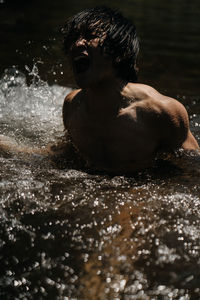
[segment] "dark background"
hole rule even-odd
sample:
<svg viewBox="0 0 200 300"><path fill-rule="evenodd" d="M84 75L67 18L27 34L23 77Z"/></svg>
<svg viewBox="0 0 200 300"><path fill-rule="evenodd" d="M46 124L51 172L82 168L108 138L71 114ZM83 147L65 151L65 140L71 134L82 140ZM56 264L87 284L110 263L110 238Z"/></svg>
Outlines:
<svg viewBox="0 0 200 300"><path fill-rule="evenodd" d="M105 4L112 7L117 8L126 16L135 22L141 41L141 49L139 63L140 72L138 81L152 85L156 88L171 95L177 94L188 95L199 95L200 35L200 4L199 0L187 1L189 0L171 0L167 1L155 0L118 0L112 1L68 0L59 0L55 1L43 0L0 0L0 77L6 68L16 66L23 72L28 74L25 65L32 69L35 62L39 69L41 78L48 81L49 84L57 83L61 85L69 86L73 85L73 79L66 59L62 50L62 37L60 33L60 28L68 17L85 8L101 4Z"/></svg>

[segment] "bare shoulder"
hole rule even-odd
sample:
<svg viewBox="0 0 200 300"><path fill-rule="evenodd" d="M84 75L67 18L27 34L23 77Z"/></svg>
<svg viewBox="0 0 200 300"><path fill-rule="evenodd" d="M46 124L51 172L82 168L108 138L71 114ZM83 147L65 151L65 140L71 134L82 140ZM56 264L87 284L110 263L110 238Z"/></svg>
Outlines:
<svg viewBox="0 0 200 300"><path fill-rule="evenodd" d="M71 103L76 96L81 92L81 89L75 89L77 90L73 90L68 94L67 95L64 100L64 104L66 104L67 102L67 104Z"/></svg>
<svg viewBox="0 0 200 300"><path fill-rule="evenodd" d="M184 106L177 100L173 98L164 95L158 92L157 90L150 86L143 84L136 84L130 83L126 86L126 90L125 92L128 96L129 97L133 99L132 103L131 105L135 107L141 108L141 110L146 110L146 113L155 113L160 115L160 116L172 118L178 118L182 117L187 123L188 121L188 115L186 110Z"/></svg>
<svg viewBox="0 0 200 300"><path fill-rule="evenodd" d="M77 106L79 102L81 91L81 89L77 89L72 91L65 97L62 110L63 121L65 128L67 125L67 121L68 119L71 115Z"/></svg>
<svg viewBox="0 0 200 300"><path fill-rule="evenodd" d="M191 133L189 126L189 119L188 114L185 108L182 103L175 99L164 95L160 93L155 89L150 86L142 84L128 84L126 92L130 98L133 97L133 100L129 107L134 111L135 115L137 111L137 120L144 120L145 124L154 128L155 128L155 132L164 148L172 149L176 149L181 147L189 149L197 149L198 145L195 139Z"/></svg>
<svg viewBox="0 0 200 300"><path fill-rule="evenodd" d="M148 85L137 83L128 83L125 87L123 91L123 93L124 95L136 100L144 100L150 97L152 98L156 98L160 96L162 96L157 90L152 87Z"/></svg>

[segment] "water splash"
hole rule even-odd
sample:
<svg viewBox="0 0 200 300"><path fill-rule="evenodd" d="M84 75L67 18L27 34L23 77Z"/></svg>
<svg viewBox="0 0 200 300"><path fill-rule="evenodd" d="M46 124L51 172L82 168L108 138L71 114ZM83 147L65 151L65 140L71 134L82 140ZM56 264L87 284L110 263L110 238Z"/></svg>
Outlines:
<svg viewBox="0 0 200 300"><path fill-rule="evenodd" d="M42 143L40 142L46 143L56 135L60 131L62 131L62 104L65 96L70 92L70 88L64 88L56 85L50 86L39 78L37 65L34 65L32 70L29 70L29 75L33 77L32 82L29 86L26 83L25 75L14 67L6 70L5 71L0 81L0 101L1 123L1 134L8 135L22 142L27 142L37 144Z"/></svg>

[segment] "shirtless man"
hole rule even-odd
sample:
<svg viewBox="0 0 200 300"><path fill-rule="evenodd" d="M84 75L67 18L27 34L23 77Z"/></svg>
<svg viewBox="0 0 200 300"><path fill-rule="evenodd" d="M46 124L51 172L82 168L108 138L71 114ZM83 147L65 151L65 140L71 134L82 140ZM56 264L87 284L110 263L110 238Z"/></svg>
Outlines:
<svg viewBox="0 0 200 300"><path fill-rule="evenodd" d="M105 7L97 7L86 10L70 18L63 29L65 50L70 59L77 84L80 88L71 92L65 99L63 107L63 120L66 133L83 159L90 168L113 173L132 173L150 166L158 152L172 152L180 148L192 150L200 149L189 128L188 115L183 105L174 99L164 96L151 87L146 85L137 83L137 75L136 60L139 49L138 39L134 25L119 13ZM31 149L27 147L20 147L5 139L0 136L0 150L6 153L10 151L17 152L35 153L50 156L67 154L67 143L63 146L48 147L44 149Z"/></svg>
<svg viewBox="0 0 200 300"><path fill-rule="evenodd" d="M136 59L139 49L138 40L134 25L117 12L105 7L99 7L83 11L71 18L63 29L65 50L70 59L77 84L80 88L71 92L65 99L63 107L63 117L64 125L74 145L85 160L92 168L117 173L131 173L147 167L151 164L158 151L172 152L180 148L192 150L199 149L197 142L190 131L188 115L183 105L174 99L162 95L152 87L142 84L136 83L137 79Z"/></svg>

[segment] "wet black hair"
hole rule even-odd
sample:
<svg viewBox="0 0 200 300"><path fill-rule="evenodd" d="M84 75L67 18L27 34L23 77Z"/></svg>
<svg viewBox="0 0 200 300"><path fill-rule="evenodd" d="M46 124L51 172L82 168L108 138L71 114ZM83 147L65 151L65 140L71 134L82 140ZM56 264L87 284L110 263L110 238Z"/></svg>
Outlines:
<svg viewBox="0 0 200 300"><path fill-rule="evenodd" d="M62 29L62 33L64 34L64 49L67 54L71 46L78 38L82 37L89 39L95 36L100 38L100 46L103 52L111 56L113 60L113 64L118 76L124 80L131 82L137 82L137 72L136 61L139 50L139 43L135 27L133 23L116 10L113 10L105 6L97 6L99 7L90 8L83 11L68 19L65 25Z"/></svg>

